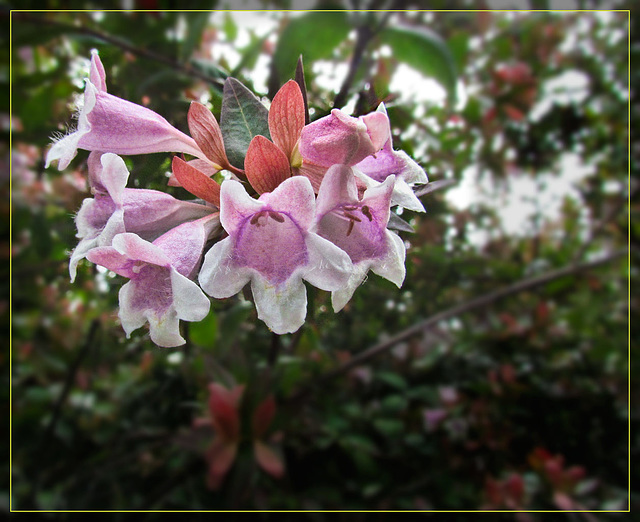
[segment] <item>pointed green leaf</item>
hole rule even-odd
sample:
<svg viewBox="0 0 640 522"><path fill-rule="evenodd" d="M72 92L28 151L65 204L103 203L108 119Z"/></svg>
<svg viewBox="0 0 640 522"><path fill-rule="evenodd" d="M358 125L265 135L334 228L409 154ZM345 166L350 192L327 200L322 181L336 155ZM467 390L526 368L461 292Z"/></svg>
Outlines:
<svg viewBox="0 0 640 522"><path fill-rule="evenodd" d="M229 77L224 84L222 105L220 121L220 125L228 158L231 164L240 168L244 168L244 159L250 143L254 136L261 135L270 139L268 124L268 111L253 93L235 78Z"/></svg>
<svg viewBox="0 0 640 522"><path fill-rule="evenodd" d="M446 90L451 103L455 103L456 97L456 87L457 75L455 62L449 47L439 35L425 28L399 27L390 27L381 32L380 36L382 43L386 43L392 48L394 57L419 71L427 76L437 80Z"/></svg>

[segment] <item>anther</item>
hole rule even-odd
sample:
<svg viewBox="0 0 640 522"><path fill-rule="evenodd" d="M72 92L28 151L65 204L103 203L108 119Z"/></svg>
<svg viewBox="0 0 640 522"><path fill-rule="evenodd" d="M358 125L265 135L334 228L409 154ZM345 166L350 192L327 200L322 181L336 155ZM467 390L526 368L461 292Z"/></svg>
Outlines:
<svg viewBox="0 0 640 522"><path fill-rule="evenodd" d="M284 223L285 220L284 217L277 212L269 211L268 213L271 218L277 222L282 223Z"/></svg>

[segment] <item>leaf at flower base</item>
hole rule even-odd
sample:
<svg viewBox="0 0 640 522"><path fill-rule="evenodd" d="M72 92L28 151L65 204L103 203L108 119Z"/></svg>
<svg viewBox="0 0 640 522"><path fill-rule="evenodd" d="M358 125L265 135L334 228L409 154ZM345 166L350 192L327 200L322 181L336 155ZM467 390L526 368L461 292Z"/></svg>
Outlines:
<svg viewBox="0 0 640 522"><path fill-rule="evenodd" d="M244 160L251 141L255 136L260 135L270 139L268 124L268 110L258 99L254 94L235 78L229 77L224 84L220 123L220 127L224 140L224 144L227 156L231 164L240 168L244 168Z"/></svg>
<svg viewBox="0 0 640 522"><path fill-rule="evenodd" d="M393 56L398 60L416 69L427 76L436 79L446 89L451 106L455 103L457 75L455 62L452 53L443 39L437 34L427 28L399 27L388 27L380 33L381 42L387 44L393 49Z"/></svg>
<svg viewBox="0 0 640 522"><path fill-rule="evenodd" d="M432 192L446 188L457 184L457 181L453 179L441 179L443 180L432 181L416 190L415 193L417 197L421 197Z"/></svg>
<svg viewBox="0 0 640 522"><path fill-rule="evenodd" d="M414 228L407 222L399 216L393 212L390 212L389 221L386 227L389 229L413 233L415 232Z"/></svg>
<svg viewBox="0 0 640 522"><path fill-rule="evenodd" d="M192 102L189 109L188 116L188 123L190 132L193 138L209 160L222 168L228 167L228 160L225 151L223 137L218 122L208 108L197 102Z"/></svg>
<svg viewBox="0 0 640 522"><path fill-rule="evenodd" d="M259 441L254 441L254 448L256 461L263 470L275 478L281 478L284 474L284 465L280 456L278 456L274 450L264 443Z"/></svg>
<svg viewBox="0 0 640 522"><path fill-rule="evenodd" d="M291 19L280 35L273 58L275 67L281 84L286 79L290 78L294 71L301 49L308 65L319 59L330 57L338 45L346 39L351 28L346 12L342 11L318 12L309 12Z"/></svg>
<svg viewBox="0 0 640 522"><path fill-rule="evenodd" d="M302 129L305 125L305 106L303 96L297 81L291 80L282 86L273 99L269 112L269 127L273 141L285 154L290 161L292 153L301 133Z"/></svg>
<svg viewBox="0 0 640 522"><path fill-rule="evenodd" d="M188 191L198 197L219 207L220 205L220 185L215 181L186 162L178 157L174 157L172 163L172 171L180 185Z"/></svg>
<svg viewBox="0 0 640 522"><path fill-rule="evenodd" d="M271 192L286 179L291 178L291 171L288 159L280 148L263 136L256 136L251 142L248 149L245 160L245 173L248 180L256 191L261 194L267 192Z"/></svg>

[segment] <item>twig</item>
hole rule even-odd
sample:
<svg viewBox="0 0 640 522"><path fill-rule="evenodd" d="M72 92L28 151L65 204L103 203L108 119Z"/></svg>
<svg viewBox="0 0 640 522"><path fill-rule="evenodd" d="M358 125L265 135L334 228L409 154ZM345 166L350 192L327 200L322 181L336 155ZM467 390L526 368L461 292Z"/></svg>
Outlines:
<svg viewBox="0 0 640 522"><path fill-rule="evenodd" d="M269 367L273 367L277 359L280 350L281 344L281 336L275 333L272 333L272 340L270 348L267 359L267 363Z"/></svg>
<svg viewBox="0 0 640 522"><path fill-rule="evenodd" d="M374 32L365 24L364 24L357 28L357 37L352 57L347 75L344 80L339 91L334 100L333 108L340 108L345 104L349 91L351 87L367 46L374 35Z"/></svg>
<svg viewBox="0 0 640 522"><path fill-rule="evenodd" d="M55 430L56 425L59 419L62 408L73 385L76 374L82 361L93 344L95 335L100 324L98 319L95 319L91 322L85 343L78 353L76 358L68 369L65 382L61 393L55 405L51 419L44 432L42 446L44 451L46 450L51 437Z"/></svg>
<svg viewBox="0 0 640 522"><path fill-rule="evenodd" d="M83 25L76 25L59 22L43 16L36 16L29 14L19 12L13 14L14 21L22 21L39 25L48 25L57 27L69 32L87 35L118 47L134 55L162 63L177 71L204 81L209 83L220 89L223 88L224 82L219 78L212 77L197 70L187 63L184 65L163 55L154 52L147 49L136 47L118 38Z"/></svg>
<svg viewBox="0 0 640 522"><path fill-rule="evenodd" d="M513 284L462 303L419 322L395 335L389 339L377 344L353 357L349 361L330 371L320 376L293 396L288 402L294 403L310 393L314 389L327 382L370 360L378 355L387 351L399 343L434 326L439 322L485 306L504 297L537 287L542 286L554 280L602 265L628 254L628 250L624 248L599 259L581 264L575 264L535 277L519 281Z"/></svg>

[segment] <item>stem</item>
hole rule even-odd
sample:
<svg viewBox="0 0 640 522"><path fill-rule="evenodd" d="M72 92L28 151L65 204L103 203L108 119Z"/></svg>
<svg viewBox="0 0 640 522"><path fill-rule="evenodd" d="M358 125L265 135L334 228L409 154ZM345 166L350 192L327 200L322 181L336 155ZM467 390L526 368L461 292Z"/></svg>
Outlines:
<svg viewBox="0 0 640 522"><path fill-rule="evenodd" d="M322 375L294 395L288 402L295 403L310 393L316 388L383 353L389 350L399 343L434 326L441 321L451 318L475 309L482 309L493 302L505 297L546 284L554 280L602 265L628 254L628 250L625 248L614 252L597 260L580 264L574 264L538 276L523 280L484 295L477 297L436 314L400 332L384 342L379 343L352 357L349 361Z"/></svg>
<svg viewBox="0 0 640 522"><path fill-rule="evenodd" d="M281 346L281 335L274 333L272 333L272 337L270 349L268 355L267 362L269 367L273 367L277 359Z"/></svg>
<svg viewBox="0 0 640 522"><path fill-rule="evenodd" d="M50 421L44 432L42 446L43 450L46 450L51 437L54 432L61 413L62 407L72 387L78 370L82 361L93 344L95 335L100 324L98 319L94 319L91 323L85 343L81 348L76 358L68 369L63 389L57 401Z"/></svg>
<svg viewBox="0 0 640 522"><path fill-rule="evenodd" d="M40 25L48 25L58 27L65 30L67 32L88 35L120 48L134 55L162 63L177 71L204 81L213 85L221 90L223 88L224 82L219 78L212 77L195 69L188 64L184 65L163 55L154 52L147 49L136 47L118 38L83 25L77 26L52 20L44 16L35 16L27 13L19 12L12 15L15 21L20 21Z"/></svg>

